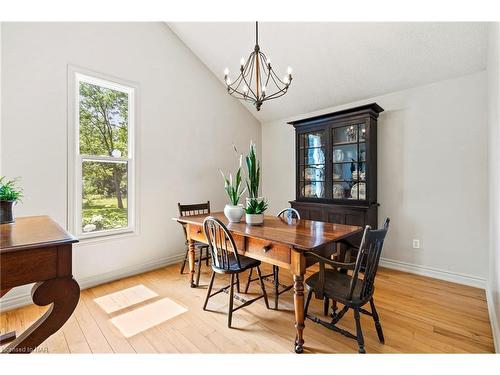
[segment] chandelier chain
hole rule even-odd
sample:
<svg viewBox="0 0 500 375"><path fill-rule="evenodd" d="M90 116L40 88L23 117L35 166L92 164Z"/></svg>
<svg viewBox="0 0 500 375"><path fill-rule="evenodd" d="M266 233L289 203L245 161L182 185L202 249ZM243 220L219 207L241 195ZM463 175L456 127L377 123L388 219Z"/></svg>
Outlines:
<svg viewBox="0 0 500 375"><path fill-rule="evenodd" d="M256 45L258 45L258 21L256 21Z"/></svg>

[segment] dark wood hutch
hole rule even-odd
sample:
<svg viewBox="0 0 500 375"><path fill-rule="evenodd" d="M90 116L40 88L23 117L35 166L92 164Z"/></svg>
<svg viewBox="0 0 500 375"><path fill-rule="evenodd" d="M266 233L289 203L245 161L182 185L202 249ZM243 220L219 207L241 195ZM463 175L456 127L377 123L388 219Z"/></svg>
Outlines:
<svg viewBox="0 0 500 375"><path fill-rule="evenodd" d="M300 120L289 122L296 129L296 200L290 202L292 207L298 210L302 218L306 219L352 225L378 227L377 218L378 205L377 198L377 118L383 110L379 105L373 103L353 108ZM359 237L353 241L358 243Z"/></svg>

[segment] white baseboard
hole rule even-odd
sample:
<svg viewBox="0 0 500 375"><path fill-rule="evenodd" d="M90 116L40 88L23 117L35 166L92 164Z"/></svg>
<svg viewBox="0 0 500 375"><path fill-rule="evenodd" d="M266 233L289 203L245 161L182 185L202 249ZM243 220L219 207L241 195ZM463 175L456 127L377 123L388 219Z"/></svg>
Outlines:
<svg viewBox="0 0 500 375"><path fill-rule="evenodd" d="M153 270L177 263L183 260L185 253L181 253L176 255L146 262L138 265L135 265L111 271L100 275L77 279L81 289L86 289L98 285L131 276ZM10 297L3 297L1 301L1 306L2 312L28 305L32 303L31 295L29 291L28 292Z"/></svg>
<svg viewBox="0 0 500 375"><path fill-rule="evenodd" d="M492 334L494 341L495 352L500 354L500 327L498 326L497 313L494 304L493 296L489 285L486 289L486 296L489 314L490 324L491 324Z"/></svg>
<svg viewBox="0 0 500 375"><path fill-rule="evenodd" d="M86 289L91 287L138 274L160 268L173 264L178 263L183 260L185 253L180 254L143 263L139 265L135 265L115 270L102 274L81 279L77 279L81 289Z"/></svg>
<svg viewBox="0 0 500 375"><path fill-rule="evenodd" d="M462 274L440 269L403 262L389 259L381 258L380 261L380 266L388 268L429 277L452 282L484 289L486 289L486 279L474 276Z"/></svg>
<svg viewBox="0 0 500 375"><path fill-rule="evenodd" d="M27 305L33 303L32 300L30 292L29 291L18 295L3 297L0 303L1 309L2 313L3 312Z"/></svg>

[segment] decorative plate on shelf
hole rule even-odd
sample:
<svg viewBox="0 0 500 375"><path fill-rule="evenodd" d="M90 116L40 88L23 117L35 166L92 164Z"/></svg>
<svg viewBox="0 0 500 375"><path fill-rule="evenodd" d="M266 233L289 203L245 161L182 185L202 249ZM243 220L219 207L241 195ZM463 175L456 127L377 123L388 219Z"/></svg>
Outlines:
<svg viewBox="0 0 500 375"><path fill-rule="evenodd" d="M305 168L304 173L305 180L309 181L313 180L314 181L322 181L324 178L324 172L323 168L317 168L307 167L309 168Z"/></svg>
<svg viewBox="0 0 500 375"><path fill-rule="evenodd" d="M365 200L366 198L366 183L362 182L358 183L356 183L351 189L351 195L353 199ZM359 191L359 198L358 195L358 189Z"/></svg>
<svg viewBox="0 0 500 375"><path fill-rule="evenodd" d="M322 198L324 195L324 188L323 184L309 184L304 186L303 191L303 196L306 197L313 197Z"/></svg>
<svg viewBox="0 0 500 375"><path fill-rule="evenodd" d="M343 199L344 197L344 189L342 185L340 184L334 184L333 187L333 198L336 199Z"/></svg>
<svg viewBox="0 0 500 375"><path fill-rule="evenodd" d="M344 161L344 152L340 149L334 149L333 154L333 158L334 162L340 162Z"/></svg>

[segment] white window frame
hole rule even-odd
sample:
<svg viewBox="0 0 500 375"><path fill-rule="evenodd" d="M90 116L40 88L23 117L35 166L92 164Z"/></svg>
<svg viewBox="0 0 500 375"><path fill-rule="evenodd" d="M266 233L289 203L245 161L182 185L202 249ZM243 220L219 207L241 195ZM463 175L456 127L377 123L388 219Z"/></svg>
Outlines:
<svg viewBox="0 0 500 375"><path fill-rule="evenodd" d="M86 70L69 66L68 71L68 201L68 229L80 239L88 239L136 233L136 214L136 186L135 175L136 159L135 155L136 131L137 84ZM80 97L79 92L80 82L84 82L126 93L128 97L128 125L127 129L128 143L127 157L120 157L85 155L80 155L79 103ZM121 162L128 163L127 180L127 216L128 227L88 232L83 232L82 223L82 206L83 202L82 191L83 180L82 167L84 161L115 162Z"/></svg>

